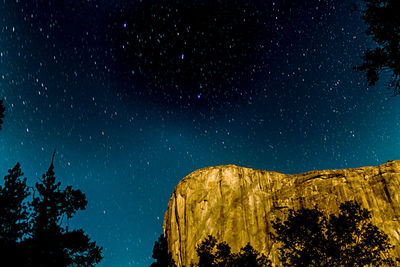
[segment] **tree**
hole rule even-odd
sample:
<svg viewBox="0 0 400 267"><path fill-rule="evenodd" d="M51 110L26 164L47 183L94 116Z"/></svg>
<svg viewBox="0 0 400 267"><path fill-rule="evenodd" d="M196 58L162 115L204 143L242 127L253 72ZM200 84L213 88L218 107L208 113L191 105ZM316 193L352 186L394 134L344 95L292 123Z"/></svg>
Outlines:
<svg viewBox="0 0 400 267"><path fill-rule="evenodd" d="M216 239L210 235L196 247L197 256L198 254L199 260L197 266L202 267L259 267L271 266L271 262L262 254L260 256L260 253L252 247L249 243L244 247L237 253L232 253L229 245L225 242L218 243Z"/></svg>
<svg viewBox="0 0 400 267"><path fill-rule="evenodd" d="M281 262L285 265L302 266L317 266L319 262L321 266L325 266L325 257L324 253L326 244L324 233L326 223L326 219L322 213L315 208L313 209L305 209L303 208L298 211L291 210L290 208L287 220L283 223L279 218L272 224L277 234L272 236L274 240L281 242L282 246L279 248L280 258Z"/></svg>
<svg viewBox="0 0 400 267"><path fill-rule="evenodd" d="M206 239L201 242L201 244L196 247L196 251L199 258L199 261L198 266L200 267L215 266L213 265L216 260L217 256L215 252L217 241L213 236L209 235Z"/></svg>
<svg viewBox="0 0 400 267"><path fill-rule="evenodd" d="M400 9L400 1L396 0L364 0L366 6L362 17L368 25L366 32L367 35L372 36L373 40L376 41L378 46L374 49L369 49L365 52L364 59L364 63L360 66L356 67L357 70L365 71L367 79L370 85L375 85L383 71L389 70L392 74L392 78L390 84L396 94L400 94L400 19L399 15Z"/></svg>
<svg viewBox="0 0 400 267"><path fill-rule="evenodd" d="M348 202L343 203L340 207L340 212L338 215L332 214L329 219L328 232L331 247L336 249L335 253L339 256L335 258L336 265L344 266L363 266L365 265L380 266L387 264L394 267L394 259L391 258L390 253L393 247L390 243L387 235L378 229L371 221L371 214L367 209L363 209L357 202Z"/></svg>
<svg viewBox="0 0 400 267"><path fill-rule="evenodd" d="M262 253L261 256L257 250L256 250L248 243L245 247L241 248L240 252L236 254L233 256L234 260L234 266L243 267L267 266L271 266L271 263Z"/></svg>
<svg viewBox="0 0 400 267"><path fill-rule="evenodd" d="M393 247L389 241L388 236L371 223L371 216L369 211L363 208L356 202L352 202L348 201L340 205L339 211L339 215L332 214L328 217L321 212L315 207L311 209L302 208L297 211L289 210L288 218L284 221L277 219L273 224L276 234L272 234L273 239L281 243L279 250L281 263L285 266L361 266L370 265L374 266L383 265L393 266L395 261L390 255L390 252Z"/></svg>
<svg viewBox="0 0 400 267"><path fill-rule="evenodd" d="M172 258L172 254L168 252L168 245L166 236L162 234L158 237L158 241L156 241L153 249L153 253L152 258L153 258L157 261L156 262L151 264L151 267L174 267L176 266L175 262Z"/></svg>
<svg viewBox="0 0 400 267"><path fill-rule="evenodd" d="M0 248L2 255L6 255L10 259L14 259L15 266L22 266L21 262L17 260L20 259L18 254L21 250L20 246L20 242L24 237L25 233L29 232L28 207L24 199L30 195L26 182L26 178L20 179L23 174L20 168L20 164L18 162L14 168L8 171L9 174L4 177L4 186L0 186Z"/></svg>
<svg viewBox="0 0 400 267"><path fill-rule="evenodd" d="M24 234L28 231L29 227L28 220L28 208L24 199L30 195L26 182L26 178L22 179L23 173L18 162L13 169L8 170L9 174L4 177L4 187L0 186L0 237L3 242L16 242L22 239Z"/></svg>
<svg viewBox="0 0 400 267"><path fill-rule="evenodd" d="M0 210L1 234L0 238L1 250L9 252L2 257L16 266L93 266L102 260L101 249L81 229L69 231L68 227L64 227L63 220L72 218L77 210L84 210L87 204L86 196L79 190L73 190L71 186L61 189L61 183L56 181L53 160L48 170L36 184L32 199L27 202L27 198L30 194L26 185L26 178L21 180L22 173L18 163L5 178L5 183L0 192Z"/></svg>

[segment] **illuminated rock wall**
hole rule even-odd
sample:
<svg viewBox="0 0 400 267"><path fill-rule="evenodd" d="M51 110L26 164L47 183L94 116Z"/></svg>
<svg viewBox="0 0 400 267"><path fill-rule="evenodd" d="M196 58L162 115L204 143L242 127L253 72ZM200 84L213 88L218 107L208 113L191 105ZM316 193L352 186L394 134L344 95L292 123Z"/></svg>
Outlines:
<svg viewBox="0 0 400 267"><path fill-rule="evenodd" d="M365 208L371 210L373 223L390 236L392 243L396 245L395 251L396 256L400 257L400 161L392 161L380 166L349 169L314 171L294 175L290 175L229 165L204 168L193 172L180 181L172 194L164 220L164 231L168 237L168 246L178 266L189 266L193 262L197 262L195 247L206 237L211 234L219 241L226 241L235 253L249 242L254 248L268 256L275 264L279 263L277 253L277 246L270 238L269 234L272 230L271 221L279 217L283 219L288 208L297 209L301 207L312 208L317 204L320 209L328 213L337 212L340 204L348 200L356 200Z"/></svg>

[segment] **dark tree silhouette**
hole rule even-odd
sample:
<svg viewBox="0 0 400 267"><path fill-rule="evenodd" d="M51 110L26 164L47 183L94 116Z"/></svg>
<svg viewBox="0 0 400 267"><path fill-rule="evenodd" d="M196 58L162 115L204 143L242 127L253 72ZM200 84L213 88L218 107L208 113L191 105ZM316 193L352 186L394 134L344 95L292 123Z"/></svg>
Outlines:
<svg viewBox="0 0 400 267"><path fill-rule="evenodd" d="M201 242L201 244L196 247L196 251L199 258L199 261L198 266L201 267L214 266L216 265L213 265L216 260L217 256L215 252L217 241L213 236L209 235L206 239Z"/></svg>
<svg viewBox="0 0 400 267"><path fill-rule="evenodd" d="M27 205L25 202L25 198L30 195L26 182L26 178L21 179L22 173L19 162L17 163L14 168L8 171L9 174L4 177L4 187L0 186L0 201L1 205L0 214L0 234L2 241L9 242L15 242L23 238L23 235L29 230Z"/></svg>
<svg viewBox="0 0 400 267"><path fill-rule="evenodd" d="M235 253L233 257L234 259L234 265L239 267L245 267L266 266L270 266L271 262L262 254L260 255L258 251L256 250L248 243L245 247L241 248L240 252L236 254Z"/></svg>
<svg viewBox="0 0 400 267"><path fill-rule="evenodd" d="M18 163L5 178L5 183L0 192L0 216L1 230L0 243L2 252L7 251L2 258L3 261L12 262L14 266L93 266L102 260L101 249L81 229L70 231L63 223L63 219L70 219L79 210L84 210L87 203L85 195L79 190L73 190L71 185L62 190L60 182L56 182L53 160L50 167L36 185L31 202L26 200L29 194L25 179L21 180L22 173Z"/></svg>
<svg viewBox="0 0 400 267"><path fill-rule="evenodd" d="M329 218L328 231L331 248L335 248L335 251L338 256L334 258L336 265L345 266L357 266L364 265L381 266L387 264L390 266L394 266L395 259L391 259L390 252L393 247L390 243L388 236L371 223L371 214L367 209L363 209L357 202L346 202L340 205L340 212L338 215L332 214Z"/></svg>
<svg viewBox="0 0 400 267"><path fill-rule="evenodd" d="M25 234L29 232L28 213L28 207L24 199L30 195L26 182L26 178L20 179L23 174L20 168L20 164L18 162L14 168L8 171L9 174L4 177L4 187L0 186L0 250L3 255L10 259L19 259L19 252L21 251L20 242L24 237ZM18 266L22 266L21 261L12 261Z"/></svg>
<svg viewBox="0 0 400 267"><path fill-rule="evenodd" d="M285 266L367 266L365 265L378 266L384 265L393 266L396 261L389 255L393 247L389 242L388 236L371 223L371 216L369 211L361 208L357 202L346 202L340 205L340 211L338 215L332 214L328 218L316 208L308 209L303 208L297 211L289 210L288 218L284 221L277 219L273 224L276 234L272 235L273 239L280 242L281 246L279 250L281 263Z"/></svg>
<svg viewBox="0 0 400 267"><path fill-rule="evenodd" d="M297 211L290 209L287 220L283 223L279 218L272 224L277 234L272 237L283 244L279 249L280 253L280 259L283 264L287 266L318 266L319 263L323 267L326 263L326 257L324 254L326 250L326 239L324 235L324 232L326 224L326 219L322 213L315 208L313 209L305 209L303 208Z"/></svg>
<svg viewBox="0 0 400 267"><path fill-rule="evenodd" d="M364 0L366 7L363 12L363 18L368 26L366 33L371 36L377 43L377 47L374 49L369 49L365 52L364 59L364 64L355 68L361 71L365 71L367 79L370 85L374 85L379 79L381 73L386 70L391 72L392 76L390 87L394 89L395 94L400 94L400 15L400 1L396 0Z"/></svg>
<svg viewBox="0 0 400 267"><path fill-rule="evenodd" d="M168 246L167 239L162 233L156 242L153 249L153 253L152 258L153 258L157 261L154 263L152 263L150 267L175 267L176 265L173 259L172 258L172 254L168 252Z"/></svg>
<svg viewBox="0 0 400 267"><path fill-rule="evenodd" d="M216 244L216 249L217 249L215 257L216 261L216 266L221 266L219 267L228 266L235 266L235 254L232 254L230 246L225 242L220 243Z"/></svg>
<svg viewBox="0 0 400 267"><path fill-rule="evenodd" d="M232 253L229 245L225 242L219 243L217 241L214 237L210 235L204 240L196 247L196 251L199 258L197 266L202 267L246 267L271 266L271 262L267 260L265 256L254 249L249 243L244 247L237 253Z"/></svg>
<svg viewBox="0 0 400 267"><path fill-rule="evenodd" d="M0 100L0 130L2 129L3 119L5 115L4 116L5 110L5 108L3 104L3 100Z"/></svg>

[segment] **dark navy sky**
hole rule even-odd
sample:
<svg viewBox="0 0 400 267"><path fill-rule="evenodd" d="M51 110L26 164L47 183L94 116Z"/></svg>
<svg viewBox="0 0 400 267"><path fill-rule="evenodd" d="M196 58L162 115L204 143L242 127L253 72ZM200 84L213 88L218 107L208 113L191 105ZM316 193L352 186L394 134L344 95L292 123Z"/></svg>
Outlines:
<svg viewBox="0 0 400 267"><path fill-rule="evenodd" d="M69 222L71 226L81 227L104 248L104 259L99 266L146 266L150 265L153 244L162 231L163 216L174 187L184 176L199 168L215 165L229 164L287 173L297 173L317 169L331 169L375 165L399 158L400 135L399 128L400 97L393 97L383 80L374 87L368 87L363 73L355 72L352 68L360 63L363 50L374 45L364 34L365 26L350 1L317 0L297 1L212 1L148 0L145 4L141 1L49 0L8 0L0 2L0 92L6 106L6 118L0 136L0 169L4 175L18 160L31 183L48 169L53 149L57 150L55 165L56 177L65 185L72 185L85 193L89 202L88 207Z"/></svg>

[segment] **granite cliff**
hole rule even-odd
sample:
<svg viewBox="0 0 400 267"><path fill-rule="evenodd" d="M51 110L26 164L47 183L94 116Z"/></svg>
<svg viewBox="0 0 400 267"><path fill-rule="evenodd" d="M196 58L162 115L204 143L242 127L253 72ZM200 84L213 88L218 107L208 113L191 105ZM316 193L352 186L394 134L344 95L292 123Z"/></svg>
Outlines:
<svg viewBox="0 0 400 267"><path fill-rule="evenodd" d="M190 266L190 262L197 262L197 258L195 248L197 244L210 234L216 237L220 241L226 241L235 253L249 241L253 247L268 256L274 264L278 264L277 245L270 239L269 234L273 230L270 222L278 217L284 218L288 208L297 209L301 207L311 208L317 204L320 209L327 213L337 212L340 203L349 200L356 200L365 208L371 210L373 223L388 234L395 247L394 254L400 258L400 161L391 161L379 166L334 170L311 171L306 173L291 175L229 165L204 168L194 171L179 182L172 194L164 220L164 232L168 237L168 246L178 266Z"/></svg>

